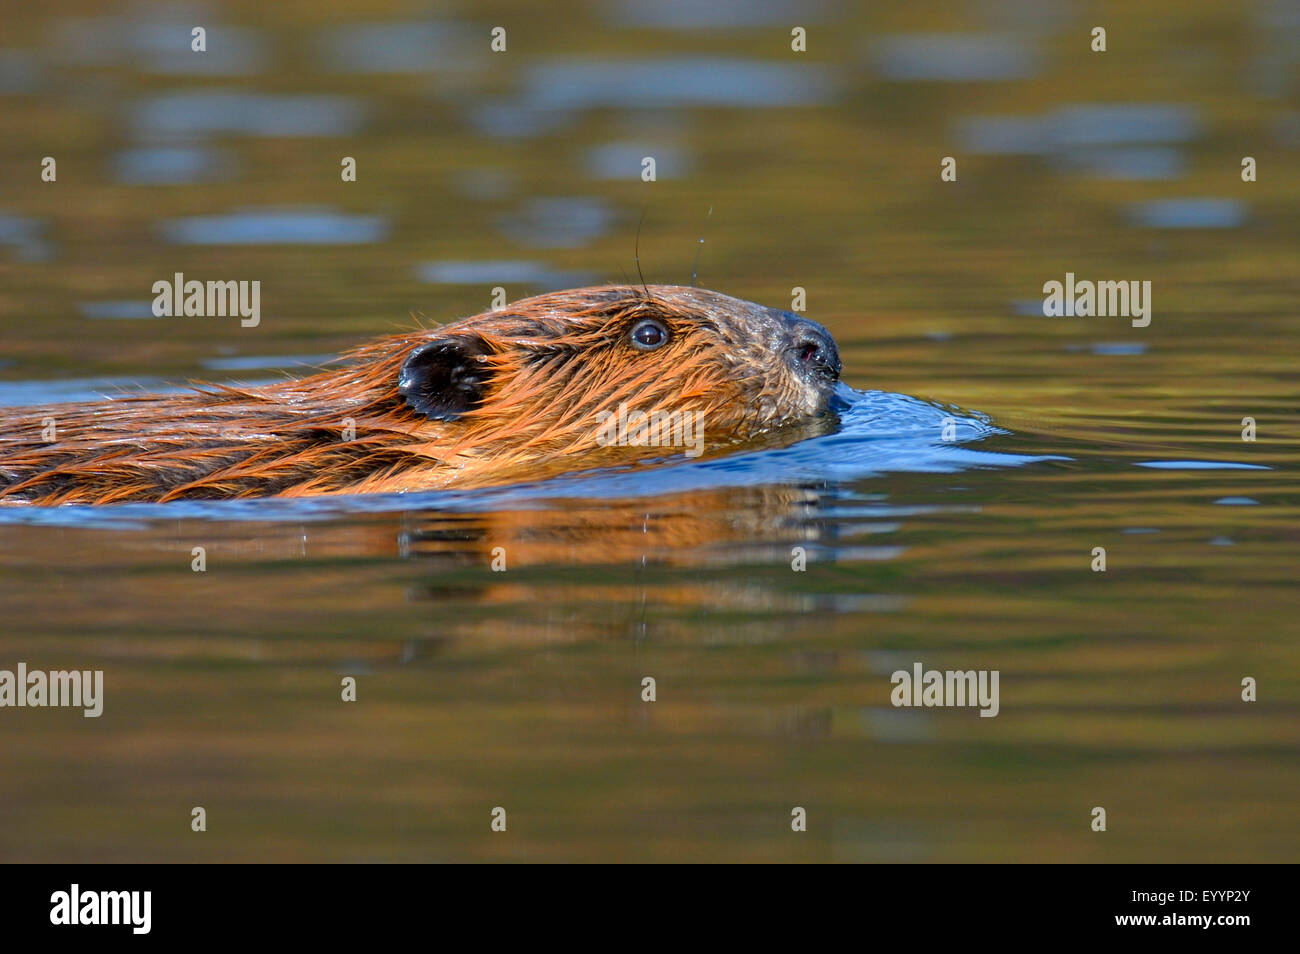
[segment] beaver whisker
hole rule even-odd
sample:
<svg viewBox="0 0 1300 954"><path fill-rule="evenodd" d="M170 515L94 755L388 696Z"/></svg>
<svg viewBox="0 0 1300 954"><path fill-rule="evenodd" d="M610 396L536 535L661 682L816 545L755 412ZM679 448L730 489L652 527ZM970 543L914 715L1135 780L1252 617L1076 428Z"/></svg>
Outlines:
<svg viewBox="0 0 1300 954"><path fill-rule="evenodd" d="M643 292L646 300L650 300L651 296L643 274L641 268L639 256L639 241L642 228L648 210L644 206L640 217L634 242L634 256Z"/></svg>

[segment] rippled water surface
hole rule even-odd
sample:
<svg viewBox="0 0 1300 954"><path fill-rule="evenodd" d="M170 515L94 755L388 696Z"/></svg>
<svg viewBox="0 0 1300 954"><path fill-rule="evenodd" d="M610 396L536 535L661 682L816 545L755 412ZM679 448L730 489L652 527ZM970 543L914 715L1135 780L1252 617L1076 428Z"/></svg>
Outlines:
<svg viewBox="0 0 1300 954"><path fill-rule="evenodd" d="M1061 2L897 5L610 2L550 11L509 1L434 15L417 6L224 4L5 10L0 27L0 405L21 405L303 372L367 337L485 310L497 284L511 296L633 276L636 226L647 280L688 282L709 208L700 284L786 309L796 286L840 343L846 373L831 417L739 448L489 490L313 500L0 509L0 667L103 669L105 712L0 708L0 856L10 860L307 860L1292 861L1300 839L1300 695L1297 272L1300 7L1291 1L1106 9L1109 52L1090 52L1091 9ZM1000 713L892 707L890 674L920 661L926 668L1000 671ZM173 276L262 281L262 320L152 318L151 285ZM1151 281L1152 320L1043 317L1043 283L1077 279ZM191 20L210 24L207 56L188 53ZM507 25L508 52L490 52L490 27ZM794 24L808 28L808 53L789 51ZM657 182L642 182L642 157L660 156ZM341 157L357 158L357 182L340 181ZM493 807L507 808L508 832L489 830ZM207 809L208 832L190 831L192 807ZM808 810L808 832L791 832L792 807ZM343 677L357 678L357 702L339 701ZM957 158L957 181L939 180L942 157ZM57 182L38 178L45 155L57 158ZM1107 808L1108 831L1090 830L1094 806ZM1242 157L1257 159L1258 181L1242 182Z"/></svg>

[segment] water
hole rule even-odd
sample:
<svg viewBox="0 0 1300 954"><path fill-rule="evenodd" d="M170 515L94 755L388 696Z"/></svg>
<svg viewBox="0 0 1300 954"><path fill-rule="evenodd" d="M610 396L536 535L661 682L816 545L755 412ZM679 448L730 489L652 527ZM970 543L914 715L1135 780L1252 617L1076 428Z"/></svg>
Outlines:
<svg viewBox="0 0 1300 954"><path fill-rule="evenodd" d="M635 279L634 247L649 281L689 281L702 230L701 285L787 309L796 285L840 343L846 374L829 417L739 447L485 490L340 498L0 510L0 667L103 669L105 712L0 708L0 856L8 860L291 860L1294 861L1300 705L1296 287L1295 84L1274 3L1230 14L1162 1L1108 17L1112 51L1090 60L1086 24L1062 4L965 4L924 10L810 6L808 54L789 53L790 4L641 6L618 1L575 12L561 38L544 12L509 2L509 53L491 54L483 21L381 20L361 3L280 18L270 9L230 10L210 34L249 42L199 65L176 53L148 6L96 20L8 11L0 80L0 405L19 405L298 373L371 336L484 310L497 284L512 298L570 282ZM174 274L262 281L262 321L150 318L151 284ZM1001 672L1000 712L891 706L891 673L915 665ZM1081 279L1152 281L1152 320L1042 317L1043 283ZM640 157L662 154L660 180L642 182ZM57 183L37 180L42 155L59 159ZM207 808L209 832L189 831L192 807ZM957 157L958 181L939 181L942 156ZM1259 159L1258 182L1240 181L1244 155ZM792 807L808 809L808 832L790 832ZM507 833L488 830L493 807L508 809ZM340 181L341 157L357 158L357 182ZM1093 806L1106 807L1109 831L1090 831ZM1244 678L1258 680L1258 702L1241 701ZM357 679L357 702L339 700L346 676Z"/></svg>
<svg viewBox="0 0 1300 954"><path fill-rule="evenodd" d="M388 233L388 226L383 218L375 216L349 216L326 209L309 208L295 209L270 208L263 210L240 210L226 215L190 217L161 223L160 228L167 241L179 244L274 244L362 244L380 241Z"/></svg>

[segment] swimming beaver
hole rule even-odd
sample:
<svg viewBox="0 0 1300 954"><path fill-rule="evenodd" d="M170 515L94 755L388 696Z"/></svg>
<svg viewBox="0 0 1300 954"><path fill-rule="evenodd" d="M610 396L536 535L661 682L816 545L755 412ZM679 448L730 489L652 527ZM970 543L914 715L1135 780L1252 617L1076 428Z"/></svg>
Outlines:
<svg viewBox="0 0 1300 954"><path fill-rule="evenodd" d="M729 443L823 412L842 368L835 342L823 326L792 314L690 286L595 286L541 295L438 328L388 336L350 352L347 366L291 381L251 387L205 386L183 394L127 396L103 402L0 410L0 501L51 504L389 492L504 483L629 458L627 447L608 447L612 415L623 413L693 414L712 442Z"/></svg>

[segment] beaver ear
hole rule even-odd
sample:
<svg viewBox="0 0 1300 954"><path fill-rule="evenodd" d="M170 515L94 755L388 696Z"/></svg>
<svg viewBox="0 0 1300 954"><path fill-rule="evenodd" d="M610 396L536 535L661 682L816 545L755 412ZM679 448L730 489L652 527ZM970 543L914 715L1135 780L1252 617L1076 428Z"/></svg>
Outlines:
<svg viewBox="0 0 1300 954"><path fill-rule="evenodd" d="M490 371L483 359L490 351L485 341L477 336L457 336L434 341L413 350L403 363L398 381L398 391L409 407L431 419L449 421L476 407L481 402Z"/></svg>

